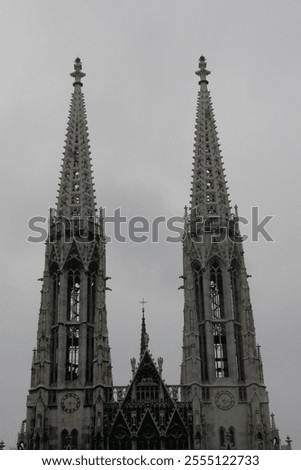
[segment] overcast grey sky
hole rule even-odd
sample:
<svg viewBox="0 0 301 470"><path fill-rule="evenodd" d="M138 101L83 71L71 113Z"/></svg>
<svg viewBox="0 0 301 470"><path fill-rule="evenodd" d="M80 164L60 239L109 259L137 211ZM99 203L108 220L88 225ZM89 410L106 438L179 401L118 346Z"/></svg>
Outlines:
<svg viewBox="0 0 301 470"><path fill-rule="evenodd" d="M26 395L29 387L32 350L35 346L41 285L37 280L43 272L44 245L28 243L27 220L34 215L48 216L48 208L55 205L59 174L72 86L71 73L75 57L80 55L86 75L83 90L85 94L98 205L106 206L108 215L118 206L126 216L142 215L151 219L157 216L182 215L184 205L188 203L192 162L195 112L198 87L195 72L200 54L205 54L210 71L209 83L232 202L238 204L241 216L249 217L252 206L259 206L260 215L276 215L268 227L276 242L245 243L245 250L258 341L262 346L265 380L270 396L270 409L274 412L282 439L289 433L295 449L301 449L300 410L300 330L300 82L301 4L299 0L189 0L109 0L50 0L2 0L0 7L1 95L0 117L1 123L1 289L0 346L1 369L0 410L0 438L9 446L14 445L21 421L25 416ZM138 356L141 318L139 301L143 296L147 299L146 318L151 350L155 358L164 356L163 373L167 383L179 383L181 355L183 314L183 291L178 291L182 269L181 244L165 244L163 237L159 244L111 243L107 250L107 264L111 290L107 297L109 336L112 352L114 383L127 384L131 375L129 358Z"/></svg>

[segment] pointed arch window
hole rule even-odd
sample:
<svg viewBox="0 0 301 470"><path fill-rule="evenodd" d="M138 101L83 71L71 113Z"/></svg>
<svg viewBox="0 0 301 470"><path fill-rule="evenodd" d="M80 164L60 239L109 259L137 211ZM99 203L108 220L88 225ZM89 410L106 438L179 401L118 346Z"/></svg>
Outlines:
<svg viewBox="0 0 301 470"><path fill-rule="evenodd" d="M215 371L215 376L221 378L228 377L228 360L227 355L226 332L226 327L224 323L219 322L217 323L213 323L213 335L214 349Z"/></svg>
<svg viewBox="0 0 301 470"><path fill-rule="evenodd" d="M160 450L160 436L158 430L150 416L146 416L139 430L137 438L137 450Z"/></svg>
<svg viewBox="0 0 301 470"><path fill-rule="evenodd" d="M67 328L67 333L66 362L66 380L77 380L79 373L79 327L71 326Z"/></svg>
<svg viewBox="0 0 301 470"><path fill-rule="evenodd" d="M214 262L211 267L210 274L210 288L211 308L212 317L215 321L224 317L224 303L223 284L222 273L220 265L216 262Z"/></svg>
<svg viewBox="0 0 301 470"><path fill-rule="evenodd" d="M203 280L202 271L200 265L195 265L193 271L194 275L195 295L195 302L198 321L199 322L203 321L204 319L204 299L203 284Z"/></svg>
<svg viewBox="0 0 301 470"><path fill-rule="evenodd" d="M58 319L58 304L60 285L60 279L59 274L57 271L52 274L51 279L51 283L52 311L52 324L56 324Z"/></svg>
<svg viewBox="0 0 301 470"><path fill-rule="evenodd" d="M70 270L68 276L68 283L67 306L67 321L79 321L80 317L80 299L81 295L80 280L80 274L79 270Z"/></svg>

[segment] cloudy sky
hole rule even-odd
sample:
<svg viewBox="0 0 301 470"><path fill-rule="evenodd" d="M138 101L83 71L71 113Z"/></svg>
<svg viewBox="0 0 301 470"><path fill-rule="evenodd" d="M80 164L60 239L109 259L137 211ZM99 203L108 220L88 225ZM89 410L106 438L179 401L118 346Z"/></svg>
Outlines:
<svg viewBox="0 0 301 470"><path fill-rule="evenodd" d="M282 439L291 434L294 449L301 449L300 410L299 398L301 385L300 362L301 353L300 276L300 160L301 4L299 0L191 0L187 1L167 0L50 0L0 0L1 98L0 114L1 126L1 291L0 344L1 370L0 406L0 437L8 447L14 445L21 421L25 416L26 395L29 387L32 350L35 346L41 284L37 280L43 272L44 244L27 243L29 218L36 215L47 216L49 207L54 207L72 86L71 73L75 57L80 55L86 75L84 84L98 205L106 207L108 215L119 206L125 216L142 215L152 220L156 216L182 215L189 198L196 100L198 88L195 72L200 54L205 54L211 73L209 82L232 203L238 203L240 214L248 218L253 206L259 206L260 216L275 215L268 227L274 242L245 242L245 251L258 341L262 347L265 381L269 391L271 411L275 413ZM107 296L109 330L115 384L126 384L130 378L130 357L138 356L141 314L139 301L144 296L148 302L146 308L147 328L150 335L150 347L154 357L164 356L164 377L168 383L179 383L183 314L183 291L178 291L182 271L181 244L165 243L163 232L159 243L112 243L108 245L107 262L111 291Z"/></svg>

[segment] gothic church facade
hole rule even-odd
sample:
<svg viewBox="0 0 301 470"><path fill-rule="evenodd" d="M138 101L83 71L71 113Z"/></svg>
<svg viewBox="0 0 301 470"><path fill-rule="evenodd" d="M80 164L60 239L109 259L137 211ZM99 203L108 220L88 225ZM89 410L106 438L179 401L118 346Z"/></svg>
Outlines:
<svg viewBox="0 0 301 470"><path fill-rule="evenodd" d="M57 207L50 211L50 230L46 248L36 347L33 354L30 389L27 400L26 427L19 436L27 449L279 449L279 436L274 419L270 420L268 396L264 381L260 349L257 344L237 212L231 210L208 85L208 74L205 58L201 56L197 73L199 77L191 204L185 212L185 236L183 240L183 274L184 308L183 353L180 384L167 387L162 377L162 358L155 362L149 349L143 308L139 362L131 359L132 375L129 385L114 388L108 335L106 303L107 280L106 269L106 246L102 211L97 211L92 173L86 113L82 87L83 72L80 59L76 59L72 75L74 82L59 188Z"/></svg>

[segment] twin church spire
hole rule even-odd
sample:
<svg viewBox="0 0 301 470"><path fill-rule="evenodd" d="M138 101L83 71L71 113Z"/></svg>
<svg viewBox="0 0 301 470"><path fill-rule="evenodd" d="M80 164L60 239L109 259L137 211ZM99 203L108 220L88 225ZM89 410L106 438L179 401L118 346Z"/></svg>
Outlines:
<svg viewBox="0 0 301 470"><path fill-rule="evenodd" d="M197 101L197 113L195 131L193 174L192 181L191 208L192 219L200 214L204 216L213 215L223 216L227 220L230 216L230 205L222 159L219 146L211 98L207 87L208 83L207 76L211 73L207 69L205 57L201 56L199 62L199 68L196 73L199 77L200 88ZM58 196L57 211L59 216L72 217L79 217L94 216L96 212L96 199L92 173L88 128L84 97L82 90L82 78L86 75L82 71L81 59L77 58L74 65L74 71L70 74L74 79L74 91L72 95L64 151Z"/></svg>
<svg viewBox="0 0 301 470"><path fill-rule="evenodd" d="M132 381L126 386L114 386L107 326L106 297L107 290L106 253L102 219L97 217L85 104L82 89L84 73L80 59L76 59L71 75L74 80L56 210L51 212L50 235L46 245L45 264L37 338L31 373L31 383L27 403L27 420L25 443L27 449L265 449L279 448L279 435L274 423L270 428L268 398L263 379L261 354L256 344L254 323L241 241L236 225L236 218L232 216L207 80L209 73L205 58L201 56L197 73L200 87L198 95L194 148L194 159L190 213L186 215L187 236L183 241L184 317L183 340L183 355L180 384L167 386L162 377L162 357L155 365L148 348L149 339L146 329L143 298L139 364L132 360ZM199 235L195 229L199 221L206 223ZM217 229L221 227L224 237L217 238Z"/></svg>
<svg viewBox="0 0 301 470"><path fill-rule="evenodd" d="M205 57L201 56L199 62L199 68L196 73L199 77L200 90L198 94L195 133L191 205L192 217L202 214L203 216L212 215L219 215L226 219L230 217L230 204L220 150L210 95L207 87L208 83L207 76L211 73L207 69ZM74 71L70 74L74 79L74 91L72 95L64 151L58 196L57 211L59 216L72 217L79 217L94 216L96 212L96 199L92 173L88 128L84 97L82 90L82 78L86 75L82 71L81 59L77 58L74 65Z"/></svg>

